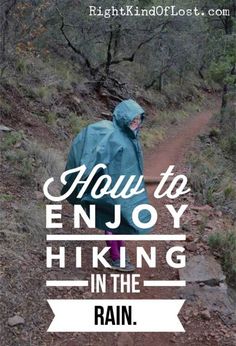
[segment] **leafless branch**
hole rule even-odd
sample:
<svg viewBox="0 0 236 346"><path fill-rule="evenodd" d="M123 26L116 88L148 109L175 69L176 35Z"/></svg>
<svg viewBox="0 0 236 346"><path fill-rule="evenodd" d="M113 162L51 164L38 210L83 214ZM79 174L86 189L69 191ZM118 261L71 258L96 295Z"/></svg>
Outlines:
<svg viewBox="0 0 236 346"><path fill-rule="evenodd" d="M61 21L60 30L68 45L73 51L81 57L83 61L93 75L95 73L95 69L91 66L91 64L89 60L83 52L77 47L75 47L75 46L68 37L64 29L65 26L64 17L58 7L56 7L56 9L60 17Z"/></svg>
<svg viewBox="0 0 236 346"><path fill-rule="evenodd" d="M145 45L151 41L160 34L169 22L167 20L166 22L162 24L162 26L161 30L160 30L149 37L140 42L131 55L127 57L123 57L119 59L110 61L110 65L114 65L119 64L126 61L129 62L133 62L135 57L140 49ZM98 68L102 68L106 66L107 62L106 62L99 65Z"/></svg>

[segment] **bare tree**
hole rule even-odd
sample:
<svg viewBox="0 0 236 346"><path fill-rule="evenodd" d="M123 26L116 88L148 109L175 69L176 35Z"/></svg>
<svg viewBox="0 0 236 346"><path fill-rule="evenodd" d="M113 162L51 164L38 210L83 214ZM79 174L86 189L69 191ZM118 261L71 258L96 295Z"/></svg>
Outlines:
<svg viewBox="0 0 236 346"><path fill-rule="evenodd" d="M0 4L0 65L1 71L0 75L2 76L5 68L6 68L6 45L8 38L9 18L11 12L15 6L17 2L17 0L12 0L8 1L5 1Z"/></svg>

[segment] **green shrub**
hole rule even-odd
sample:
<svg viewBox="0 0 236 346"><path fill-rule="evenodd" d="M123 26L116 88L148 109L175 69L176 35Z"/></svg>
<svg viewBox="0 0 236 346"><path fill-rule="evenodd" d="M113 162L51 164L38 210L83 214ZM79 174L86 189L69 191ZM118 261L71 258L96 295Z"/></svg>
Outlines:
<svg viewBox="0 0 236 346"><path fill-rule="evenodd" d="M229 185L225 187L224 192L225 198L228 199L232 199L236 198L236 191L235 187L232 183L230 184Z"/></svg>
<svg viewBox="0 0 236 346"><path fill-rule="evenodd" d="M65 90L70 88L73 82L77 83L81 81L82 75L77 71L75 71L72 65L62 59L57 60L55 57L51 60L50 65L52 66L53 72L58 78L59 80L58 84L61 88L61 89Z"/></svg>
<svg viewBox="0 0 236 346"><path fill-rule="evenodd" d="M211 248L215 251L217 251L220 256L224 271L225 271L229 282L235 285L236 283L236 229L222 233L218 233L220 232L210 235L210 236L208 241Z"/></svg>
<svg viewBox="0 0 236 346"><path fill-rule="evenodd" d="M91 123L92 123L96 120L94 119L81 116L77 116L76 113L70 113L69 116L69 125L71 129L71 130L74 135L79 133L82 129Z"/></svg>
<svg viewBox="0 0 236 346"><path fill-rule="evenodd" d="M184 89L185 88L180 88L179 85L173 84L175 83L170 83L164 87L164 92L170 103L178 106L180 105L182 100L184 99L186 95Z"/></svg>
<svg viewBox="0 0 236 346"><path fill-rule="evenodd" d="M212 127L214 128L211 128L209 132L209 136L210 138L214 138L218 139L220 136L221 132L219 128Z"/></svg>
<svg viewBox="0 0 236 346"><path fill-rule="evenodd" d="M45 236L46 229L45 228L45 212L44 207L31 202L27 204L23 204L20 206L16 216L16 220L18 227L18 231L22 231L27 233L27 241L32 240L35 245L36 240L37 241L42 241Z"/></svg>
<svg viewBox="0 0 236 346"><path fill-rule="evenodd" d="M5 134L1 143L0 148L3 152L3 150L7 150L13 147L16 143L20 142L23 138L23 133L21 132L17 132L13 131Z"/></svg>
<svg viewBox="0 0 236 346"><path fill-rule="evenodd" d="M60 190L61 186L58 182L61 174L64 170L65 164L64 156L54 149L50 149L46 148L38 143L25 140L20 148L12 148L13 145L18 142L18 139L23 138L17 133L9 133L5 135L5 140L2 145L5 147L4 158L11 163L11 168L13 171L14 175L21 179L23 182L27 182L28 185L37 183L41 188L44 183L49 177L53 177L58 181L55 185L57 190L56 194Z"/></svg>
<svg viewBox="0 0 236 346"><path fill-rule="evenodd" d="M159 128L150 128L141 132L141 141L144 147L149 148L151 148L159 142L164 139L164 129Z"/></svg>
<svg viewBox="0 0 236 346"><path fill-rule="evenodd" d="M209 147L196 154L190 154L189 161L191 169L191 173L189 179L190 183L198 201L204 204L208 204L212 206L217 206L232 212L236 212L235 206L236 186L233 180L233 174L230 170L227 162L222 155L221 151L217 150L216 146L209 146Z"/></svg>
<svg viewBox="0 0 236 346"><path fill-rule="evenodd" d="M4 114L6 116L10 115L12 111L12 107L11 104L9 104L5 99L4 101L1 97L0 99L0 113Z"/></svg>
<svg viewBox="0 0 236 346"><path fill-rule="evenodd" d="M45 119L47 124L50 125L52 125L56 123L57 121L57 116L55 112L48 112L46 115L46 119Z"/></svg>
<svg viewBox="0 0 236 346"><path fill-rule="evenodd" d="M47 104L50 104L52 102L53 96L56 92L55 87L52 86L42 85L38 87L33 89L34 92L36 96L37 97L41 99L41 101Z"/></svg>
<svg viewBox="0 0 236 346"><path fill-rule="evenodd" d="M21 163L27 156L27 152L26 154L25 150L18 149L14 149L12 150L8 150L5 152L5 156L6 160L10 161L12 163Z"/></svg>
<svg viewBox="0 0 236 346"><path fill-rule="evenodd" d="M14 200L14 196L10 194L5 194L1 193L0 196L0 201L10 201Z"/></svg>
<svg viewBox="0 0 236 346"><path fill-rule="evenodd" d="M20 178L28 182L26 183L29 184L31 180L32 182L33 177L33 173L34 169L33 164L33 159L30 157L25 157L22 161L21 163L18 171L17 174Z"/></svg>
<svg viewBox="0 0 236 346"><path fill-rule="evenodd" d="M47 149L38 143L34 142L29 142L26 149L28 156L32 158L34 167L33 178L41 188L46 180L50 177L55 177L55 184L53 183L55 189L54 192L56 194L60 193L61 185L59 182L59 178L65 167L65 160L61 153L54 149Z"/></svg>
<svg viewBox="0 0 236 346"><path fill-rule="evenodd" d="M224 150L230 155L232 155L232 157L236 157L236 134L232 133L223 139L221 143L222 145L223 150Z"/></svg>
<svg viewBox="0 0 236 346"><path fill-rule="evenodd" d="M18 72L24 75L24 73L25 75L28 69L28 63L26 59L24 58L20 58L16 61L15 65L17 73Z"/></svg>

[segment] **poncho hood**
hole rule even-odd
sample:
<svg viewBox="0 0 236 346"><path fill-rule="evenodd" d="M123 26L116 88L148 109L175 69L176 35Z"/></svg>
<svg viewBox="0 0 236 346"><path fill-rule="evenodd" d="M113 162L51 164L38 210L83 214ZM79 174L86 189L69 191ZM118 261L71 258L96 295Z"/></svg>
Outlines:
<svg viewBox="0 0 236 346"><path fill-rule="evenodd" d="M143 109L138 103L131 99L130 99L123 101L116 106L113 113L113 123L117 126L124 130L125 130L129 129L129 125L130 123L136 116L141 115L141 116L142 121L144 117L144 111Z"/></svg>

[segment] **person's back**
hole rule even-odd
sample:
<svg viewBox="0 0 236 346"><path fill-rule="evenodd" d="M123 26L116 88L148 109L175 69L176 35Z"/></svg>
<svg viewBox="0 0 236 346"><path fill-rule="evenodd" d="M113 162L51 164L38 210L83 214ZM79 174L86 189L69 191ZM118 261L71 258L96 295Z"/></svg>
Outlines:
<svg viewBox="0 0 236 346"><path fill-rule="evenodd" d="M129 188L129 192L137 185L143 173L143 161L141 148L139 142L139 133L140 125L144 118L144 111L134 100L125 100L118 104L115 109L113 115L113 122L104 120L90 125L85 129L74 139L68 158L66 170L74 168L82 165L86 165L86 176L88 176L95 165L102 163L106 165L105 169L100 171L93 183L95 184L98 177L105 174L110 176L112 181L111 190L121 175L123 180L119 188L120 191L124 188L131 176L135 176ZM98 199L93 198L91 194L91 185L80 200L76 200L76 192L69 203L75 204L79 203L88 207L91 203L96 205L96 226L97 228L113 234L142 234L150 232L151 229L143 229L139 227L133 222L132 215L134 208L139 205L149 203L143 178L140 185L141 193L132 195L128 198L121 197L113 198L107 193ZM106 224L110 221L114 219L114 205L121 205L121 222L119 226L111 231ZM145 210L142 210L139 214L139 220L143 223L149 222L150 217L149 213ZM116 262L115 268L119 270L119 263ZM113 245L113 249L116 242L112 241L109 246ZM116 251L116 257L119 252L120 251ZM74 181L72 176L71 181ZM114 262L114 255L112 259Z"/></svg>
<svg viewBox="0 0 236 346"><path fill-rule="evenodd" d="M108 166L102 171L100 171L99 176L106 174L112 178L112 187L120 176L125 175L120 190L123 188L131 176L136 176L130 187L130 190L135 186L143 173L143 159L138 137L139 128L132 130L129 125L139 114L142 122L144 115L144 111L134 100L125 100L116 106L113 115L113 122L104 120L90 125L81 132L73 141L68 158L66 169L67 170L84 165L86 166L86 175L84 178L90 174L95 165L102 163ZM98 210L96 222L97 228L107 230L106 224L112 217L114 204L120 204L123 224L112 232L114 233L133 234L146 233L150 231L138 228L133 222L132 217L132 212L135 206L148 203L144 182L139 187L145 190L142 194L134 195L127 199L121 198L112 199L108 194L97 200L92 197L90 192L92 188L84 194L81 200L77 200L76 197L79 191L78 188L68 199L70 203L75 204L79 203L84 204L98 204ZM140 219L143 223L149 219L149 213L144 211L140 213ZM74 178L72 175L70 183L68 178L68 186L63 186L62 193L65 193L72 182Z"/></svg>

